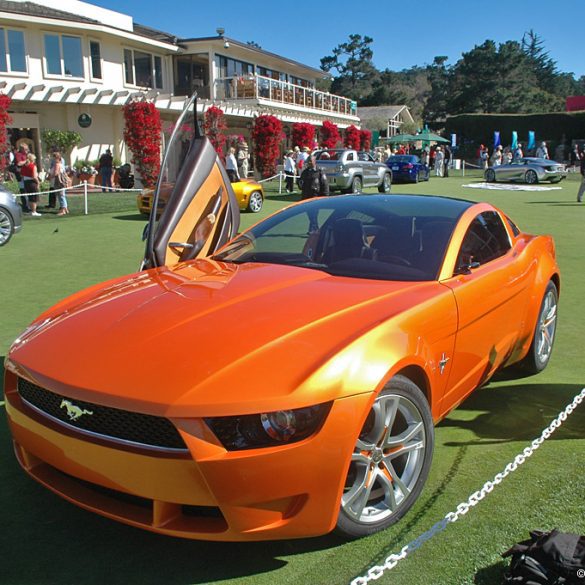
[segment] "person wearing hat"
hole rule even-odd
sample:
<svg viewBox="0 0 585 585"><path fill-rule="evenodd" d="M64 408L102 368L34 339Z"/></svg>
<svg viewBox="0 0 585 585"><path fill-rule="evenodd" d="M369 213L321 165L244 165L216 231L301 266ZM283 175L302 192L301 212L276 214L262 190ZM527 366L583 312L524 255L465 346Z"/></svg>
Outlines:
<svg viewBox="0 0 585 585"><path fill-rule="evenodd" d="M286 190L288 193L292 193L294 189L294 179L296 172L296 165L293 156L293 150L289 150L285 153L284 162L284 171L286 178Z"/></svg>
<svg viewBox="0 0 585 585"><path fill-rule="evenodd" d="M243 140L238 143L237 148L237 163L239 176L242 178L246 178L248 176L249 168L249 153L248 144Z"/></svg>
<svg viewBox="0 0 585 585"><path fill-rule="evenodd" d="M304 146L298 154L296 163L299 170L300 171L302 171L304 163L306 162L309 157L309 148L305 146Z"/></svg>

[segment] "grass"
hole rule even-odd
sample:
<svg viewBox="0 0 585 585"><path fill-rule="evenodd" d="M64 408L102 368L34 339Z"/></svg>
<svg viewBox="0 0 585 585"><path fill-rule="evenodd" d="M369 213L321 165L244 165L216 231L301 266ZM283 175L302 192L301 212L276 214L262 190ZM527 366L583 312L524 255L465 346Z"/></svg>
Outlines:
<svg viewBox="0 0 585 585"><path fill-rule="evenodd" d="M577 176L562 183L562 191L518 192L473 190L461 186L478 178L469 177L432 178L428 184L392 186L394 192L439 194L491 202L506 211L525 231L554 234L562 276L558 338L548 370L533 378L514 379L501 378L475 393L436 428L436 449L430 477L420 499L402 522L382 533L346 544L332 536L294 541L247 544L222 544L179 540L159 536L111 522L70 505L27 478L14 459L4 413L0 412L0 493L2 530L0 544L5 553L0 572L0 582L12 585L115 584L129 583L179 585L207 583L325 585L347 583L433 525L492 477L531 441L584 385L583 350L585 275L583 268L585 205L576 204ZM499 555L516 541L526 538L530 529L560 529L585 535L585 405L581 406L541 449L471 512L380 579L378 583L434 585L499 584L505 566ZM145 219L136 213L133 198L99 194L90 199L91 214L85 217L73 199L71 216L27 218L23 231L0 251L0 292L3 304L0 333L0 355L5 355L11 341L39 312L67 294L104 279L137 270L142 251L141 234ZM242 215L242 228L296 197L277 194L272 188L261 215ZM67 357L54 348L54 358L67 366Z"/></svg>

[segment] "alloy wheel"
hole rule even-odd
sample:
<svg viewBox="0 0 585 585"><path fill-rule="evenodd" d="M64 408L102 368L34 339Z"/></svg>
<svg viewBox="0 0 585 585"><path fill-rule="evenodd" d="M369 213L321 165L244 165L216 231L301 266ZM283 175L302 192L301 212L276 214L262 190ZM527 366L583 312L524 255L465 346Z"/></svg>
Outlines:
<svg viewBox="0 0 585 585"><path fill-rule="evenodd" d="M392 393L380 395L374 403L358 440L353 454L341 504L342 511L354 521L363 524L377 523L390 517L397 511L415 487L425 463L425 447L427 438L422 414L415 404L407 397Z"/></svg>

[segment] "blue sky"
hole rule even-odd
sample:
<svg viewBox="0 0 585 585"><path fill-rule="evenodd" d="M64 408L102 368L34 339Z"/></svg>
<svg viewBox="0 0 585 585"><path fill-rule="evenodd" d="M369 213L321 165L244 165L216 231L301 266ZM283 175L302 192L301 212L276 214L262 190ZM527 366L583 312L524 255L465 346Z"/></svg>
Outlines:
<svg viewBox="0 0 585 585"><path fill-rule="evenodd" d="M561 71L574 73L578 77L585 74L585 51L582 45L585 19L585 0L563 0L559 2L539 0L489 0L481 2L466 0L382 2L357 0L270 2L251 0L203 2L195 0L175 0L164 2L149 0L93 0L94 4L132 15L135 21L182 37L213 36L217 27L224 27L226 36L245 42L254 40L264 49L318 68L322 57L330 54L335 46L346 41L352 32L373 37L374 62L377 68L397 70L431 63L436 55L448 55L450 65L457 61L461 55L487 39L500 43L509 40L521 40L523 33L532 28L544 41L545 46Z"/></svg>

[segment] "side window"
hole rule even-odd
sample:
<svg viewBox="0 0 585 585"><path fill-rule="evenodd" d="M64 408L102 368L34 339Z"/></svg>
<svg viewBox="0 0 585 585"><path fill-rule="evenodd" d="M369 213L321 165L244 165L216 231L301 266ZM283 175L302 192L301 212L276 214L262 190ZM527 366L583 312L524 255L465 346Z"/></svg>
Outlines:
<svg viewBox="0 0 585 585"><path fill-rule="evenodd" d="M478 262L482 265L506 254L511 247L508 235L500 217L496 212L484 212L476 217L471 224L464 238L459 254L456 266L457 272L461 271L465 266L469 266L473 262Z"/></svg>
<svg viewBox="0 0 585 585"><path fill-rule="evenodd" d="M348 153L347 156L346 160L347 162L354 161L354 153Z"/></svg>

